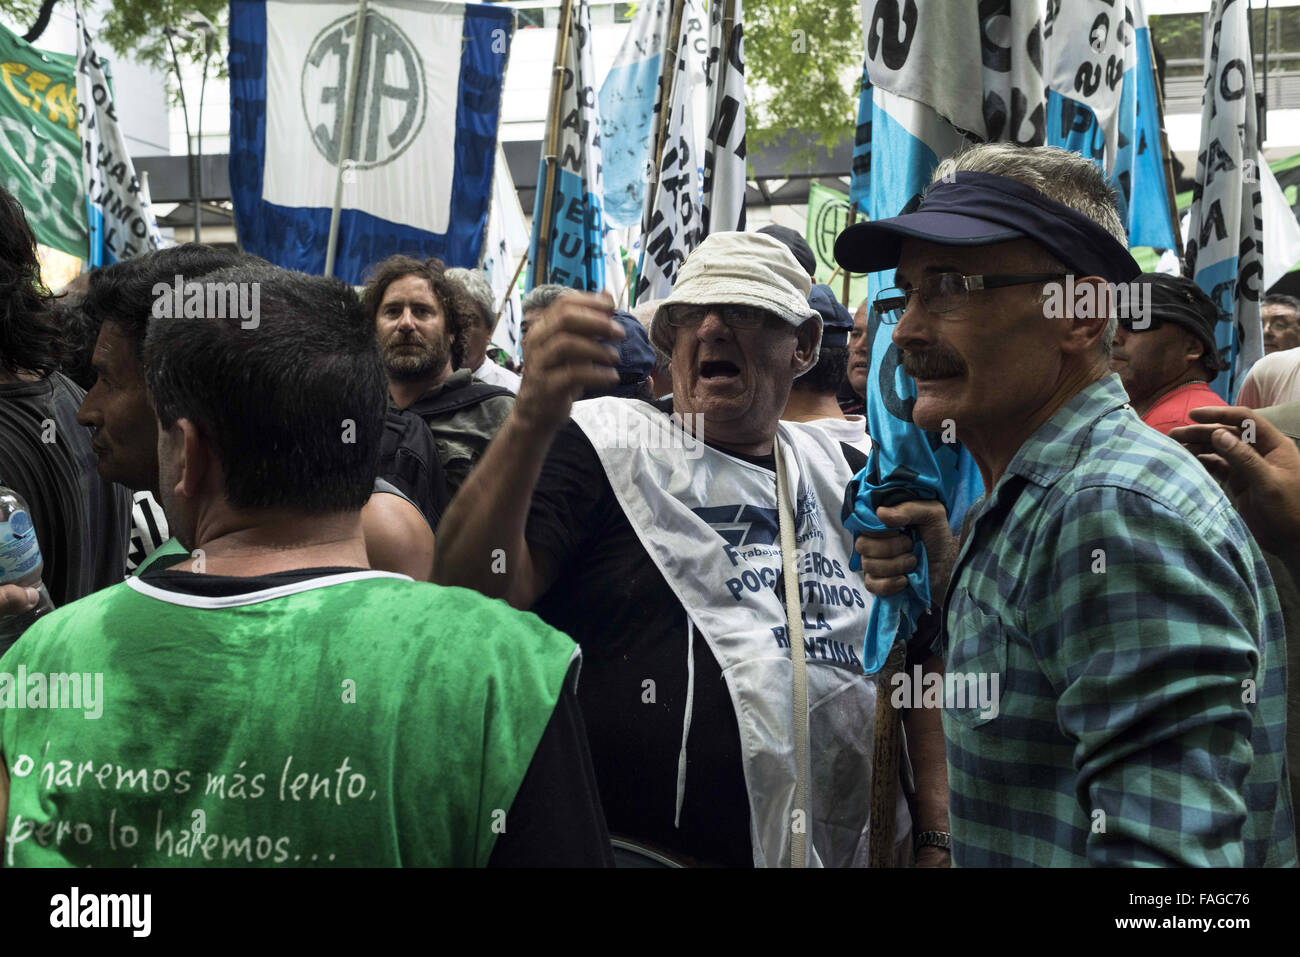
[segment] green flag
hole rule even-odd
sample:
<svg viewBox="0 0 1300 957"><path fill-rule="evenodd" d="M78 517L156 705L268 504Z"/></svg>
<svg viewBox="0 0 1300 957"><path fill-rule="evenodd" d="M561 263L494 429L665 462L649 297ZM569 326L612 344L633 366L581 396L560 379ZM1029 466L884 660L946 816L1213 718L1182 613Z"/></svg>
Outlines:
<svg viewBox="0 0 1300 957"><path fill-rule="evenodd" d="M836 269L833 253L835 238L846 228L849 205L849 194L812 183L809 190L808 213L805 237L811 248L817 261L816 282L830 284L838 300L842 295L843 272L836 274L833 283L830 278ZM851 279L848 309L852 314L868 296L866 274L854 274Z"/></svg>
<svg viewBox="0 0 1300 957"><path fill-rule="evenodd" d="M75 56L40 51L0 25L0 182L19 199L38 242L84 260L88 250L86 203L82 179L81 143L77 116Z"/></svg>

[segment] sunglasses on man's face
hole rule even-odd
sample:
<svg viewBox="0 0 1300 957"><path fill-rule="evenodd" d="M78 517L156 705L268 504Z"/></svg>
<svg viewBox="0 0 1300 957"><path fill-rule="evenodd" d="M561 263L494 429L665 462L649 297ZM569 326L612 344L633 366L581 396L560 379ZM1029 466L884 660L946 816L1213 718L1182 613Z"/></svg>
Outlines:
<svg viewBox="0 0 1300 957"><path fill-rule="evenodd" d="M742 305L703 305L682 303L669 306L666 310L666 318L669 326L693 328L700 325L710 313L717 313L724 324L733 329L754 329L775 323L785 325L781 318L761 308Z"/></svg>
<svg viewBox="0 0 1300 957"><path fill-rule="evenodd" d="M1138 333L1152 331L1158 329L1164 324L1162 320L1149 316L1145 319L1130 317L1119 317L1116 322L1128 333Z"/></svg>

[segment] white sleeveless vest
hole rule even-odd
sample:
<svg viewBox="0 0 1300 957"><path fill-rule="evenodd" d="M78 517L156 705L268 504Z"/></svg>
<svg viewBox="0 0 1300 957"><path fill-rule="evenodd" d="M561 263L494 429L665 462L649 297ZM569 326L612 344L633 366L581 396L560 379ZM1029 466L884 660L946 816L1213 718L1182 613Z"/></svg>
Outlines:
<svg viewBox="0 0 1300 957"><path fill-rule="evenodd" d="M755 866L788 866L792 827L806 827L809 866L866 866L876 685L862 670L863 644L872 598L849 567L853 539L838 518L844 490L853 474L838 443L816 428L782 421L778 427L794 501L797 559L808 677L810 778L808 822L793 816L795 782L790 651L787 637L775 479L771 471L719 452L683 430L676 416L669 417L642 402L606 397L575 403L572 417L593 444L618 501L640 541L688 613L688 632L698 628L718 661L735 709L751 818L751 834ZM678 803L686 780L685 741L690 726L692 687L688 689ZM911 828L905 801L899 800L897 835L905 841ZM687 633L688 683L693 682L692 641Z"/></svg>

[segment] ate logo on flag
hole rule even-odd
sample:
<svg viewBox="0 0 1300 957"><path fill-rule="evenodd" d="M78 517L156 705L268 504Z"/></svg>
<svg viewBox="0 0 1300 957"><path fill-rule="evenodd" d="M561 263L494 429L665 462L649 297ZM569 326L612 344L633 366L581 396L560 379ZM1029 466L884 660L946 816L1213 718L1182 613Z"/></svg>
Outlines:
<svg viewBox="0 0 1300 957"><path fill-rule="evenodd" d="M424 66L413 43L393 21L375 12L368 12L360 65L349 156L359 170L390 164L410 146L424 125L427 98ZM330 164L337 164L342 139L347 87L357 18L350 14L331 23L314 38L303 66L301 89L303 110L315 146Z"/></svg>

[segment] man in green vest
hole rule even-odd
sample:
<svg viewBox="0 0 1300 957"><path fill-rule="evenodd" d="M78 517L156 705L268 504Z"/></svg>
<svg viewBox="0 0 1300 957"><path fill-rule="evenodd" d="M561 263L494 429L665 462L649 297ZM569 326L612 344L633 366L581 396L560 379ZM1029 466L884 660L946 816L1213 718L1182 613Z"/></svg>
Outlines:
<svg viewBox="0 0 1300 957"><path fill-rule="evenodd" d="M533 617L475 594L368 569L360 512L372 490L384 425L385 379L373 331L355 294L342 283L250 263L204 277L209 300L234 292L246 308L153 318L145 342L146 379L158 423L159 490L170 526L185 550L152 562L140 575L48 614L0 662L0 860L7 866L602 865L612 859L574 690L579 654L572 640Z"/></svg>

